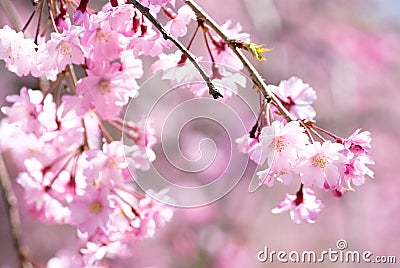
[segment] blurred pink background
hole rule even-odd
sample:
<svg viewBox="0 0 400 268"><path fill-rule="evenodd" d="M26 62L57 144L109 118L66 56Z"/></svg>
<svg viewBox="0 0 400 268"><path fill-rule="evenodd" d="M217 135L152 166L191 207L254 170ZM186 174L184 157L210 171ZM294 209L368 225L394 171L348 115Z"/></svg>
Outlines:
<svg viewBox="0 0 400 268"><path fill-rule="evenodd" d="M267 62L255 63L269 84L275 84L294 75L300 77L317 91L318 99L315 105L318 124L346 138L358 127L372 132L373 148L370 152L377 164L371 168L375 171L375 179L369 180L362 186L338 199L327 193L317 192L325 206L315 224L296 225L289 218L288 212L275 216L269 211L280 202L286 192L295 193L297 185L287 187L278 183L272 188L263 187L253 195L246 192L251 178L244 178L231 193L211 205L195 209L177 209L173 220L153 238L136 242L132 247L132 258L112 261L112 267L169 267L173 268L208 267L218 268L231 267L286 267L291 264L261 263L257 260L257 253L266 246L272 251L312 250L319 252L331 248L336 249L336 242L340 239L346 239L349 250L369 250L375 255L395 255L400 263L400 174L398 170L400 155L400 126L397 121L400 116L400 109L397 102L400 98L400 23L398 16L400 9L400 1L346 0L323 1L313 0L264 0L218 1L204 0L198 2L220 25L230 18L235 23L239 21L255 43L264 43L275 49L266 55ZM27 214L23 206L21 186L15 185L15 189L21 200L20 205L23 233L23 241L31 250L33 257L44 264L61 248L74 243L75 231L67 226L50 226L36 221ZM16 267L16 258L11 242L2 200L0 200L0 267ZM0 105L5 105L4 97L24 85L37 89L37 81L29 78L21 79L8 72L1 62L0 67L2 86L0 93ZM397 267L396 264L358 264L332 263L327 261L321 264L296 264L296 267ZM14 1L22 18L27 18L31 10L30 1ZM0 8L0 27L9 22L3 8ZM10 159L8 165L10 174L14 178L18 172ZM200 38L197 43L202 45Z"/></svg>

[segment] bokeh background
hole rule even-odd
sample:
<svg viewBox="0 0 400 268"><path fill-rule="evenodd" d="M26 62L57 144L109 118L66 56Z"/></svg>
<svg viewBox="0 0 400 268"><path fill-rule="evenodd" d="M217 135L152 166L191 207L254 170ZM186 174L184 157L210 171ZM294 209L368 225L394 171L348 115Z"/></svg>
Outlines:
<svg viewBox="0 0 400 268"><path fill-rule="evenodd" d="M176 209L174 219L153 238L134 243L131 249L133 256L128 259L120 259L111 262L111 267L164 267L179 268L210 267L214 268L269 267L314 267L398 267L398 264L348 264L342 263L300 264L260 263L257 259L257 252L267 247L271 250L312 250L319 252L331 248L336 249L336 243L340 238L347 241L349 250L368 250L377 255L395 255L400 263L400 177L399 173L400 145L399 105L400 95L400 2L396 0L240 0L202 0L200 5L221 24L230 19L235 23L239 21L255 43L264 43L275 49L266 55L268 60L255 64L270 85L294 75L300 77L317 91L318 99L315 105L318 124L344 137L348 136L358 127L371 131L373 136L373 148L370 152L376 162L374 179L366 181L365 185L339 199L332 197L329 193L317 192L325 206L316 223L297 225L290 220L288 213L274 215L269 211L278 204L286 192L294 193L297 186L285 187L278 183L272 188L263 187L252 195L246 191L251 179L247 176L225 197L210 205L194 209ZM23 241L31 250L33 258L44 263L60 249L75 242L74 230L66 226L52 226L38 222L28 214L20 201L20 212L22 221ZM16 267L16 258L10 238L3 201L0 200L0 267ZM0 104L5 105L5 96L18 90L23 84L37 89L37 81L29 78L19 78L7 71L0 63ZM28 0L14 0L15 5L22 21L29 16L32 8ZM18 159L13 159L7 152L7 165L13 179L18 172ZM10 23L4 8L0 6L0 27ZM19 185L14 185L21 202L23 192ZM105 0L90 4L94 8ZM200 40L198 46L204 45Z"/></svg>

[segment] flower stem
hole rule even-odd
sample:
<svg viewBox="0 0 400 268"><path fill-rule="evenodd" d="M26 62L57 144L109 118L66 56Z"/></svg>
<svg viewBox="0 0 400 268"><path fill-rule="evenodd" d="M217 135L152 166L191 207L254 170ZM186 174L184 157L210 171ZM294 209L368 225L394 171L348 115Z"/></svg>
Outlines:
<svg viewBox="0 0 400 268"><path fill-rule="evenodd" d="M191 61L194 66L198 71L202 77L202 78L206 83L209 89L209 94L215 99L221 97L222 99L222 94L217 91L209 76L206 73L199 63L196 60L194 55L179 41L169 33L167 31L154 16L150 13L150 9L144 6L136 0L128 0L128 2L132 4L152 23L162 35L165 40L169 40Z"/></svg>
<svg viewBox="0 0 400 268"><path fill-rule="evenodd" d="M198 19L204 20L207 24L210 27L226 42L231 49L236 55L246 68L254 81L265 98L270 98L274 104L284 117L289 121L293 121L297 120L282 104L279 100L266 85L263 79L257 70L254 66L242 52L237 46L235 42L229 38L221 29L221 28L198 4L191 0L185 0L185 2L195 13Z"/></svg>

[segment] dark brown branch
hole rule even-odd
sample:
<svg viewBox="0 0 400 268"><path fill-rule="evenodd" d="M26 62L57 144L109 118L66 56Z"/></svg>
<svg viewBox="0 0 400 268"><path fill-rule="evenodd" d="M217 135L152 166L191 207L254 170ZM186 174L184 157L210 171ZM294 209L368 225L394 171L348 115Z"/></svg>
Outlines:
<svg viewBox="0 0 400 268"><path fill-rule="evenodd" d="M152 23L162 35L165 40L169 40L189 59L200 74L202 78L206 83L209 89L209 94L213 96L214 100L220 97L223 98L222 94L217 91L215 87L210 78L196 60L192 53L188 51L184 45L169 33L166 30L150 12L149 8L144 6L136 0L128 0L128 2L132 4Z"/></svg>

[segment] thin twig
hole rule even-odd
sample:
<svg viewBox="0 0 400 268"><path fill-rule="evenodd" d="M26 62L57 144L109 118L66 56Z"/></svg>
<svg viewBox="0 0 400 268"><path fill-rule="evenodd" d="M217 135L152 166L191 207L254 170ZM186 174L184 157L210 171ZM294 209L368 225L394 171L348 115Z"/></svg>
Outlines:
<svg viewBox="0 0 400 268"><path fill-rule="evenodd" d="M11 181L6 167L2 156L0 152L0 186L2 195L6 208L8 223L10 227L10 232L13 242L14 247L17 253L20 264L20 266L25 268L30 267L34 267L28 256L29 255L26 248L22 245L21 240L20 221L17 204L17 199L12 187Z"/></svg>
<svg viewBox="0 0 400 268"><path fill-rule="evenodd" d="M319 134L314 128L307 126L309 130L323 142L324 142L327 140Z"/></svg>
<svg viewBox="0 0 400 268"><path fill-rule="evenodd" d="M202 20L218 34L228 45L247 69L250 75L255 82L261 92L265 98L270 98L277 108L285 118L289 121L293 121L297 120L282 104L279 100L268 87L265 83L263 79L257 70L254 66L236 45L234 41L231 39L222 31L220 26L201 8L198 4L191 0L185 0L185 2L195 13L198 19Z"/></svg>
<svg viewBox="0 0 400 268"><path fill-rule="evenodd" d="M209 89L209 94L213 96L216 99L220 97L223 98L222 94L217 91L215 87L210 78L196 60L193 54L188 51L186 47L179 41L169 33L167 31L154 16L150 13L150 9L144 6L136 0L128 0L128 2L132 4L152 23L162 35L165 40L169 40L191 61L194 66L198 71L202 77L202 78L206 83Z"/></svg>

